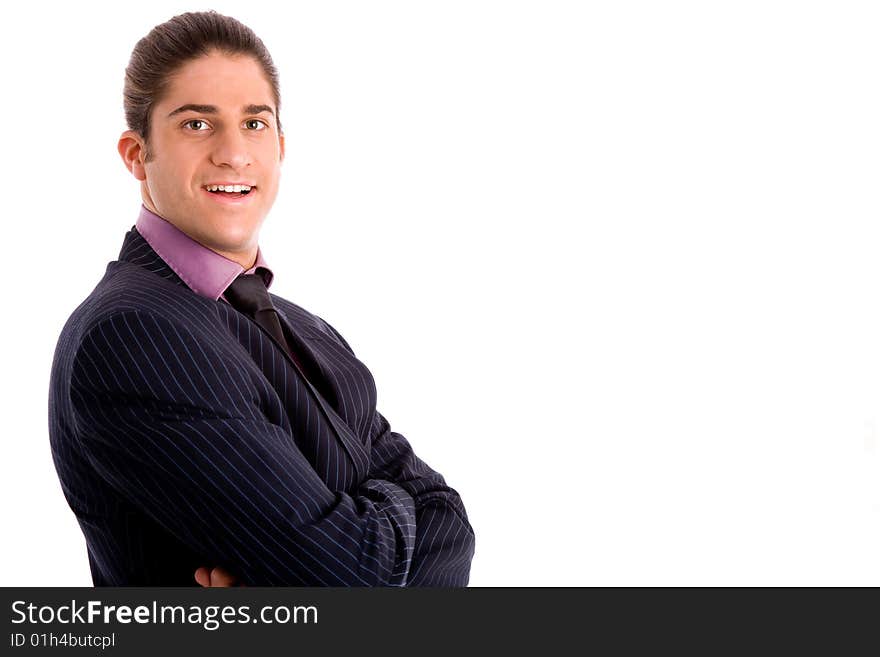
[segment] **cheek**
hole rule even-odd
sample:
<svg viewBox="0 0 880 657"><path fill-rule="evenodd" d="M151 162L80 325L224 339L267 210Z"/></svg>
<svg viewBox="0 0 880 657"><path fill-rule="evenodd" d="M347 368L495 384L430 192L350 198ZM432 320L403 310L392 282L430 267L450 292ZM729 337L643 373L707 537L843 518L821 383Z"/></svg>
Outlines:
<svg viewBox="0 0 880 657"><path fill-rule="evenodd" d="M163 184L169 188L180 188L190 186L195 179L197 156L185 148L166 146L160 163L160 177Z"/></svg>
<svg viewBox="0 0 880 657"><path fill-rule="evenodd" d="M266 181L266 185L267 189L274 193L277 189L279 185L281 174L280 168L276 168L267 172L267 173L264 177Z"/></svg>

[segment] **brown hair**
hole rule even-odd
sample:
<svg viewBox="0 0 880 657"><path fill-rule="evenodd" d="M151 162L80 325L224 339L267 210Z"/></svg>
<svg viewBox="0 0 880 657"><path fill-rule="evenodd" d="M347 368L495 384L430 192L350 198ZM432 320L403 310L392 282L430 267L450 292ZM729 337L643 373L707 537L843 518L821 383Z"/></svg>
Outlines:
<svg viewBox="0 0 880 657"><path fill-rule="evenodd" d="M277 130L281 134L279 81L278 74L267 48L251 29L237 20L212 11L202 12L186 12L156 26L136 44L125 72L124 95L124 109L128 128L138 133L147 144L145 160L153 159L149 149L150 115L153 106L161 101L167 89L170 76L188 62L216 51L226 55L248 55L253 57L262 68L272 89Z"/></svg>

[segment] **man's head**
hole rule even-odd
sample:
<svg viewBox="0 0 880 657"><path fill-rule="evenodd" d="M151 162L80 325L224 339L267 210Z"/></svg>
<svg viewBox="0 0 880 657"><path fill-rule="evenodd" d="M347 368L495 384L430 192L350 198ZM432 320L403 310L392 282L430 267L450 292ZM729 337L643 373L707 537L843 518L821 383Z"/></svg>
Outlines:
<svg viewBox="0 0 880 657"><path fill-rule="evenodd" d="M128 129L121 136L117 148L130 172L140 181L144 205L207 247L249 268L255 258L259 230L277 195L284 144L279 114L280 102L277 72L266 48L257 36L240 22L213 12L185 13L157 26L136 44L126 71L124 101ZM208 185L244 183L252 187L248 194L208 191Z"/></svg>

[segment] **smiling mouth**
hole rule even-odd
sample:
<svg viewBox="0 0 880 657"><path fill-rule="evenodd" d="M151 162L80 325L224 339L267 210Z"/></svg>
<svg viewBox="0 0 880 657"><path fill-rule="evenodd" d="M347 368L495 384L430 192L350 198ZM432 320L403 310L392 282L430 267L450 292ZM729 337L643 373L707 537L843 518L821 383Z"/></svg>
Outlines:
<svg viewBox="0 0 880 657"><path fill-rule="evenodd" d="M216 198L221 201L226 200L234 200L244 198L257 190L257 186L253 186L248 190L243 190L239 192L229 192L217 190L213 191L203 187L205 191Z"/></svg>

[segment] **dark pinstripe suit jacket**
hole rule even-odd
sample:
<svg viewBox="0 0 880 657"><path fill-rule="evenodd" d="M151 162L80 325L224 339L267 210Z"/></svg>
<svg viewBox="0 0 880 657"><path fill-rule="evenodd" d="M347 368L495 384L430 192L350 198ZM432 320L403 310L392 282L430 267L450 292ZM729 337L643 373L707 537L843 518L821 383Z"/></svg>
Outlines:
<svg viewBox="0 0 880 657"><path fill-rule="evenodd" d="M193 574L198 566L222 566L249 585L329 585L464 586L468 582L475 537L458 493L413 453L409 443L377 412L374 378L331 325L289 301L273 295L287 338L304 364L306 378L268 333L229 305L193 293L133 228L126 235L118 261L109 263L104 277L64 325L54 356L49 397L50 444L63 491L84 532L94 585L194 585Z"/></svg>

